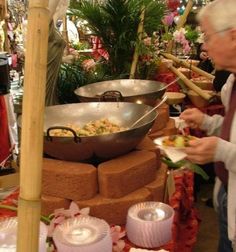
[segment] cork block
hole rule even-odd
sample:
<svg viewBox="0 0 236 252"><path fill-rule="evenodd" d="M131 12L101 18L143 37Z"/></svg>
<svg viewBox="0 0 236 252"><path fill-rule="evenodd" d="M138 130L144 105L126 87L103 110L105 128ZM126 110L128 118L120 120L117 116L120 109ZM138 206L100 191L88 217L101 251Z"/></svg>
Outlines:
<svg viewBox="0 0 236 252"><path fill-rule="evenodd" d="M161 163L161 155L160 150L150 137L146 136L140 144L136 146L136 149L139 150L145 150L154 152L156 154L157 168L158 169L160 167Z"/></svg>
<svg viewBox="0 0 236 252"><path fill-rule="evenodd" d="M170 117L169 110L169 105L167 103L163 103L157 110L159 114L162 110L163 111L166 113L162 115L165 115L163 117L163 121L164 119L167 123Z"/></svg>
<svg viewBox="0 0 236 252"><path fill-rule="evenodd" d="M98 166L99 193L104 197L111 198L119 198L124 196L142 187L151 182L155 179L156 169L156 154L150 151L134 151L127 154L109 161L103 163Z"/></svg>
<svg viewBox="0 0 236 252"><path fill-rule="evenodd" d="M64 161L59 160L47 159L43 160L42 185L42 192L47 195L73 200L80 200L89 199L95 196L98 191L97 176L97 169L93 165L81 163Z"/></svg>
<svg viewBox="0 0 236 252"><path fill-rule="evenodd" d="M154 122L152 127L150 131L150 135L151 134L164 128L165 128L168 121L168 119L166 113L168 113L164 110L162 108L159 112L158 110L158 115Z"/></svg>
<svg viewBox="0 0 236 252"><path fill-rule="evenodd" d="M168 168L166 164L162 163L160 168L158 169L156 173L156 177L155 181L154 181L144 187L150 192L152 196L152 200L162 202L164 202L164 198L166 185L167 175Z"/></svg>
<svg viewBox="0 0 236 252"><path fill-rule="evenodd" d="M148 135L153 141L155 138L162 137L164 134L163 130L158 130L160 131L157 131Z"/></svg>
<svg viewBox="0 0 236 252"><path fill-rule="evenodd" d="M175 126L175 120L171 118L170 118L166 126L163 130L164 135L173 135L177 134L177 128Z"/></svg>
<svg viewBox="0 0 236 252"><path fill-rule="evenodd" d="M71 201L69 200L57 197L50 196L46 195L42 195L41 204L42 202L42 215L48 216L54 212L54 210L62 208L68 209L70 205Z"/></svg>
<svg viewBox="0 0 236 252"><path fill-rule="evenodd" d="M137 203L146 201L150 201L152 198L151 194L147 189L143 188L123 197L118 199L111 199L105 198L100 195L98 195L94 198L86 201L80 201L76 202L78 205L80 209L85 207L89 207L90 209L90 215L99 218L106 220L109 224L124 225L126 222L126 218L128 210L131 206Z"/></svg>

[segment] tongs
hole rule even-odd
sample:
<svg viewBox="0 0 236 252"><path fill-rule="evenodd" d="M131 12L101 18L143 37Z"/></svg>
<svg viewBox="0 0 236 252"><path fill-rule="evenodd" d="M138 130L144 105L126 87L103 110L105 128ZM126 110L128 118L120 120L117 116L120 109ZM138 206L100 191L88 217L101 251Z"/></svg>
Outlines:
<svg viewBox="0 0 236 252"><path fill-rule="evenodd" d="M130 129L137 125L140 121L155 110L160 106L167 100L167 96L165 95L159 103L149 111L146 113L132 124L130 127Z"/></svg>

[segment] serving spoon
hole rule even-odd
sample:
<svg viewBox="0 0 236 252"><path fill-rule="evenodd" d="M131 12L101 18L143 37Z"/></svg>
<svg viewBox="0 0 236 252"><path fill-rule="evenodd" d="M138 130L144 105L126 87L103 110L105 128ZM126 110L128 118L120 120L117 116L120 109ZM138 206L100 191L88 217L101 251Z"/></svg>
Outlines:
<svg viewBox="0 0 236 252"><path fill-rule="evenodd" d="M166 89L170 86L176 82L181 78L179 77L178 77L171 82L160 89L158 90L160 91Z"/></svg>
<svg viewBox="0 0 236 252"><path fill-rule="evenodd" d="M160 106L166 101L168 97L165 95L159 103L149 111L146 113L132 124L130 127L130 129L134 128L134 126L135 126L144 118L155 110Z"/></svg>

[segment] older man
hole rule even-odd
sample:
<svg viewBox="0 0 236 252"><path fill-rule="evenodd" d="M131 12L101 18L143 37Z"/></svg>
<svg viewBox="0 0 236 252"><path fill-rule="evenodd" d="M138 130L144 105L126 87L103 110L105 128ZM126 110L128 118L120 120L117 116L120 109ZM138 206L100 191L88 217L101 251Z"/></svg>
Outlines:
<svg viewBox="0 0 236 252"><path fill-rule="evenodd" d="M215 0L200 11L198 15L198 19L204 35L204 41L203 48L208 54L210 58L214 61L216 69L223 69L232 72L222 90L222 101L226 109L226 113L224 118L219 115L215 115L211 117L204 114L197 109L187 109L179 116L186 121L190 127L194 128L198 127L206 131L209 136L198 140L192 141L190 147L186 147L186 152L190 161L200 164L216 161L215 170L217 178L214 193L214 197L219 217L220 237L218 251L223 252L233 251L233 247L235 247L236 237L236 113L235 115L236 107L236 32L236 0Z"/></svg>

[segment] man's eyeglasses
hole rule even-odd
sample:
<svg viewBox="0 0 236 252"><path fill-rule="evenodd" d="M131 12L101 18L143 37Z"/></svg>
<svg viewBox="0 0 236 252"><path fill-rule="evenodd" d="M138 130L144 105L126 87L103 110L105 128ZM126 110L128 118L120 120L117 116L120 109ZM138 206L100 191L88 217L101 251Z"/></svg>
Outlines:
<svg viewBox="0 0 236 252"><path fill-rule="evenodd" d="M208 43L211 37L216 34L225 32L226 31L233 29L231 28L227 28L225 29L208 34L210 35L203 34L203 37L204 43Z"/></svg>

